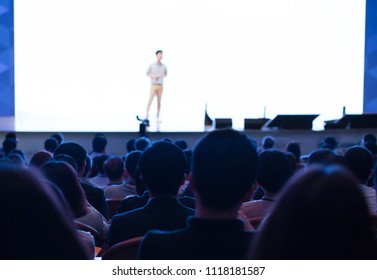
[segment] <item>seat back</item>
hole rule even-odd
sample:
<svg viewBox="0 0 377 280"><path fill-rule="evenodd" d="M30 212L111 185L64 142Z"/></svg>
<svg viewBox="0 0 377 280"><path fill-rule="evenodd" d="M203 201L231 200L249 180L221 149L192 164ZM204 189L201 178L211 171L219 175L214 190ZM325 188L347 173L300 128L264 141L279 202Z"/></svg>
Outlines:
<svg viewBox="0 0 377 280"><path fill-rule="evenodd" d="M257 230L260 225L265 217L266 216L256 216L258 217L253 217L248 219L249 223Z"/></svg>
<svg viewBox="0 0 377 280"><path fill-rule="evenodd" d="M109 221L117 212L119 207L123 200L123 198L109 198L111 199L106 199L107 204L109 213Z"/></svg>
<svg viewBox="0 0 377 280"><path fill-rule="evenodd" d="M102 254L106 244L105 241L105 239L99 234L97 230L96 230L92 227L86 224L76 221L75 222L76 226L78 230L80 230L88 232L93 236L95 243L95 255L96 257L100 257Z"/></svg>
<svg viewBox="0 0 377 280"><path fill-rule="evenodd" d="M136 260L139 245L142 240L144 236L139 236L141 237L136 237L116 244L108 249L102 256L102 260Z"/></svg>

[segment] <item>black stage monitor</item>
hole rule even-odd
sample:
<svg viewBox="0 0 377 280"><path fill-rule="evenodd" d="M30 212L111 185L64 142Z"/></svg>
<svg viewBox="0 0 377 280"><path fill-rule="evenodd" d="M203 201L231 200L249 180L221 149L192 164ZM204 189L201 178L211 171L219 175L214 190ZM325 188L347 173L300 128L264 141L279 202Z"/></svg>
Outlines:
<svg viewBox="0 0 377 280"><path fill-rule="evenodd" d="M270 120L266 118L259 118L257 119L244 119L244 129L247 130L257 129L261 129L266 122Z"/></svg>
<svg viewBox="0 0 377 280"><path fill-rule="evenodd" d="M231 128L232 126L232 119L230 118L216 118L215 121L215 127L216 129L227 128Z"/></svg>
<svg viewBox="0 0 377 280"><path fill-rule="evenodd" d="M312 129L312 124L313 120L319 116L319 114L313 114L309 115L278 115L267 123L266 126L271 128L274 127L281 129Z"/></svg>
<svg viewBox="0 0 377 280"><path fill-rule="evenodd" d="M358 115L354 114L349 114L351 115L346 115L344 116L340 119L332 123L330 124L332 125L327 125L327 121L325 127L326 128L334 128L334 126L337 128L377 128L377 114L362 114Z"/></svg>

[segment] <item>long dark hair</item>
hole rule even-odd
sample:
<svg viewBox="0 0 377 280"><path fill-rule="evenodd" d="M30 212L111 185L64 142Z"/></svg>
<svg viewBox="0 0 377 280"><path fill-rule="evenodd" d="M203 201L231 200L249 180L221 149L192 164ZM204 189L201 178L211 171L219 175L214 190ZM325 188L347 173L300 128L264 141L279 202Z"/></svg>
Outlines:
<svg viewBox="0 0 377 280"><path fill-rule="evenodd" d="M343 168L334 166L323 167L311 167L300 173L289 180L276 206L260 229L259 235L253 244L251 257L256 259L377 259L377 247L370 221L370 218L366 202L355 178Z"/></svg>
<svg viewBox="0 0 377 280"><path fill-rule="evenodd" d="M50 259L88 259L88 257L83 249L77 236L72 217L69 210L59 197L52 187L48 186L46 182L40 180L41 175L30 170L1 167L0 170L0 212L1 210L0 220L3 230L0 231L0 237L4 241L0 253L0 259L8 259L12 260L21 259L28 260L35 259L39 260Z"/></svg>

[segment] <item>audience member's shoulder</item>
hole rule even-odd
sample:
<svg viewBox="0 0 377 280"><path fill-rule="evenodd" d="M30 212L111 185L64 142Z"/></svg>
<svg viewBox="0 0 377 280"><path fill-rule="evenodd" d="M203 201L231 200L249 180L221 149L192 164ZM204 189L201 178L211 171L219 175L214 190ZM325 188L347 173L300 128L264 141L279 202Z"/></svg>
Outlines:
<svg viewBox="0 0 377 280"><path fill-rule="evenodd" d="M92 183L88 182L80 182L82 186L84 189L88 189L93 192L103 193L104 191L103 189L96 185Z"/></svg>

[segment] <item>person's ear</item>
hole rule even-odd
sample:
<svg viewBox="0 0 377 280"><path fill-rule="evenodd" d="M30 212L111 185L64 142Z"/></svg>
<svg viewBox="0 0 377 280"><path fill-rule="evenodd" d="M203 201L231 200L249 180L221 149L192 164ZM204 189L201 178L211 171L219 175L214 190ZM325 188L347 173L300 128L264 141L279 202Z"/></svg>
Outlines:
<svg viewBox="0 0 377 280"><path fill-rule="evenodd" d="M192 174L190 173L188 177L189 182L189 186L190 190L194 193L196 191L196 187Z"/></svg>
<svg viewBox="0 0 377 280"><path fill-rule="evenodd" d="M371 169L368 177L368 180L372 178L373 174L373 169Z"/></svg>

